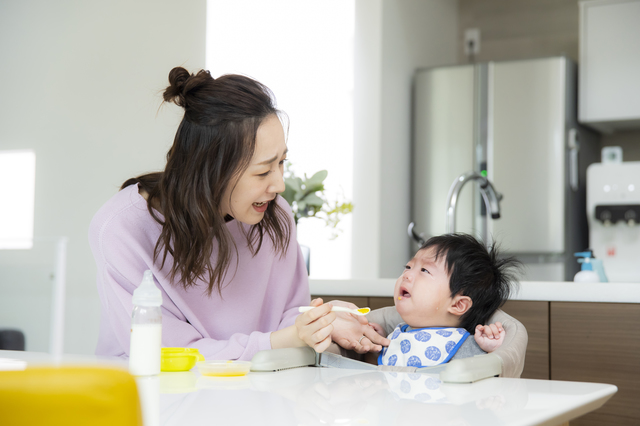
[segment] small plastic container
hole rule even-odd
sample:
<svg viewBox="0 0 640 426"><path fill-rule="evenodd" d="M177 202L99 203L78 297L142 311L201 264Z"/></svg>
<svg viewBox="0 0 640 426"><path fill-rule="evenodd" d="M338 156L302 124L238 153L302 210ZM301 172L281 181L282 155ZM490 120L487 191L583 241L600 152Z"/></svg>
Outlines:
<svg viewBox="0 0 640 426"><path fill-rule="evenodd" d="M161 371L166 372L181 372L190 370L200 361L205 361L204 355L200 354L197 348L166 347L161 349Z"/></svg>
<svg viewBox="0 0 640 426"><path fill-rule="evenodd" d="M201 375L205 376L226 377L245 376L250 370L251 366L251 362L247 361L229 361L221 360L219 361L205 361L197 363L198 369Z"/></svg>

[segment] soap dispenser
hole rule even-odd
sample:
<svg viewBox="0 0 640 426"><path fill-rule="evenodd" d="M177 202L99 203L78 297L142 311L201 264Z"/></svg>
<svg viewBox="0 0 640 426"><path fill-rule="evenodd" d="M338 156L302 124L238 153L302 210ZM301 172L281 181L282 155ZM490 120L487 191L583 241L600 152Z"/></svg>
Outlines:
<svg viewBox="0 0 640 426"><path fill-rule="evenodd" d="M138 288L134 291L132 300L133 304L129 360L129 369L132 374L138 376L147 376L159 374L161 365L161 330L162 320L161 313L162 295L160 290L156 287L151 270L145 270L142 282Z"/></svg>
<svg viewBox="0 0 640 426"><path fill-rule="evenodd" d="M593 256L591 251L584 252L579 252L574 254L574 256L578 257L578 262L581 263L581 270L574 277L574 282L588 282L595 283L600 282L599 274L593 270L592 258Z"/></svg>

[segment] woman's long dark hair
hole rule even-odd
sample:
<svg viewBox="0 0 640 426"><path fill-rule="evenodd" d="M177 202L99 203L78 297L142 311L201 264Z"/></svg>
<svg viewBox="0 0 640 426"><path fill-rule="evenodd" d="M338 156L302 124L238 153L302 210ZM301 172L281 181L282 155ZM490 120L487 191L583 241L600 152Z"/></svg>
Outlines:
<svg viewBox="0 0 640 426"><path fill-rule="evenodd" d="M148 194L148 209L152 217L163 226L154 251L154 263L161 257L160 268L164 267L168 254L174 257L169 280L187 289L195 285L198 279L208 283L207 292L210 296L214 288L221 294L223 280L231 262L231 250L238 250L225 224L227 219L221 209L222 200L227 188L234 185L250 164L255 149L257 129L266 117L279 114L270 89L258 82L242 75L224 75L215 80L206 69L193 74L181 67L175 67L169 74L169 85L163 94L164 102L173 102L186 110L178 128L173 145L167 154L167 163L164 172L151 173L126 180L120 189L136 183ZM291 223L285 211L274 202L269 204L262 221L252 226L245 236L254 256L263 244L265 234L271 238L276 252L283 256L287 249L291 230ZM215 247L218 251L214 266L211 259ZM163 217L159 217L154 208L158 208Z"/></svg>

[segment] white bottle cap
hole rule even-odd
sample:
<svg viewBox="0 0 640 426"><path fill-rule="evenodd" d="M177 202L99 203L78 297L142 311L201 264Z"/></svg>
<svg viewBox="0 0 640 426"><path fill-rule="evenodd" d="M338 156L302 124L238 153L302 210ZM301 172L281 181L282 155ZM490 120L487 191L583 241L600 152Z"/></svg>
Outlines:
<svg viewBox="0 0 640 426"><path fill-rule="evenodd" d="M133 305L144 306L161 306L162 302L162 295L160 290L156 287L151 270L145 270L142 282L138 288L133 293L133 297L132 299Z"/></svg>

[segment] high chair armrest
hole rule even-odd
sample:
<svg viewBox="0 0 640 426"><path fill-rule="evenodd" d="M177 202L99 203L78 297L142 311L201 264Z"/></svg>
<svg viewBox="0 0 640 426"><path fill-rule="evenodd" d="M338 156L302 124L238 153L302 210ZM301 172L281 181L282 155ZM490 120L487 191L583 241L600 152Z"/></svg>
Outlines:
<svg viewBox="0 0 640 426"><path fill-rule="evenodd" d="M528 335L525 327L521 322L507 314L501 310L497 310L487 323L501 322L505 330L505 337L502 346L490 354L498 356L502 362L502 373L499 377L519 378L524 368L526 350L528 342Z"/></svg>

